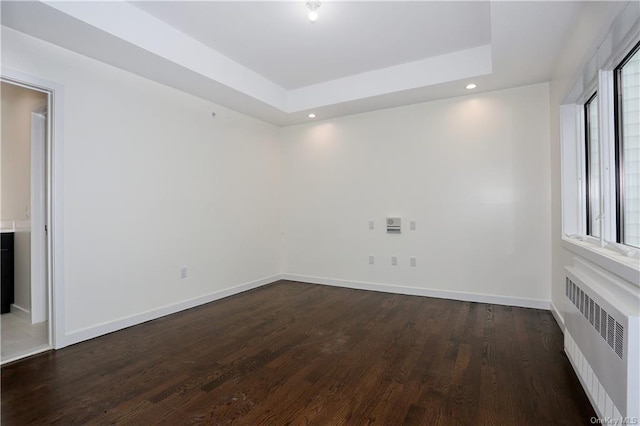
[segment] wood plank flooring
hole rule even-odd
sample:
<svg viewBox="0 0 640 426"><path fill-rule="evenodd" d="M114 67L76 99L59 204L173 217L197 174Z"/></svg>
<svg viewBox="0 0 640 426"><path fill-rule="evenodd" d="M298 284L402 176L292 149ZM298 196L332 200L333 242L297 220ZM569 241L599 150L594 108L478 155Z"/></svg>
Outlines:
<svg viewBox="0 0 640 426"><path fill-rule="evenodd" d="M283 281L3 367L1 371L1 419L3 425L50 424L230 424L253 425L316 424L320 425L365 424L493 425L586 424L594 413L562 349L562 334L548 311L380 293Z"/></svg>

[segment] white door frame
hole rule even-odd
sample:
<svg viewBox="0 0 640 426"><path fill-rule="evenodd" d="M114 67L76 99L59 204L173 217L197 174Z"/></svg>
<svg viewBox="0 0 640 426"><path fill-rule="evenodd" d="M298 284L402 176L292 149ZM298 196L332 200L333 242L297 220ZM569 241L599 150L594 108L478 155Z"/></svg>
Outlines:
<svg viewBox="0 0 640 426"><path fill-rule="evenodd" d="M46 183L45 193L47 198L45 221L48 231L46 235L46 272L49 307L48 313L49 339L50 346L56 349L66 346L65 312L64 249L63 192L63 135L64 87L56 83L6 67L2 67L0 79L9 83L48 94L47 116L46 147L45 157Z"/></svg>
<svg viewBox="0 0 640 426"><path fill-rule="evenodd" d="M46 157L47 147L47 106L31 112L31 197L30 201L31 209L31 263L30 290L31 300L30 306L32 324L40 323L48 320L47 261L47 238L45 230L47 225Z"/></svg>

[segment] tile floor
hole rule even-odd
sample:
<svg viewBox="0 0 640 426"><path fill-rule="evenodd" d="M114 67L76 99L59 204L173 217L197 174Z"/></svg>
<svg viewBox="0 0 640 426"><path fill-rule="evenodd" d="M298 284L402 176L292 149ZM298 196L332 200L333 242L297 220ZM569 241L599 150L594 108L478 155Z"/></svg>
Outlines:
<svg viewBox="0 0 640 426"><path fill-rule="evenodd" d="M48 348L48 323L46 322L32 325L28 320L12 312L0 315L1 330L0 361L3 363L20 358L22 356L33 353L39 350Z"/></svg>

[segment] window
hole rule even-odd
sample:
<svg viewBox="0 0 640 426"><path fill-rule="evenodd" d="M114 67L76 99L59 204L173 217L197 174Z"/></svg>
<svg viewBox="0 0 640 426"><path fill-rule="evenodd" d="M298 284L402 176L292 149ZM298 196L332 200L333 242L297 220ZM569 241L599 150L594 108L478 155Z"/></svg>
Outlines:
<svg viewBox="0 0 640 426"><path fill-rule="evenodd" d="M601 203L600 188L600 151L598 133L598 102L597 93L594 93L584 105L585 121L585 140L586 146L585 150L586 176L586 200L587 204L586 208L587 226L586 233L596 237L600 237L600 218L601 214L600 207Z"/></svg>
<svg viewBox="0 0 640 426"><path fill-rule="evenodd" d="M585 194L584 215L586 222L582 232L590 236L625 245L640 248L640 43L638 43L624 58L613 71L604 72L598 85L598 91L593 93L583 105L584 131L584 163L585 177L583 188ZM599 125L601 124L605 130L600 141ZM610 137L607 128L613 129Z"/></svg>
<svg viewBox="0 0 640 426"><path fill-rule="evenodd" d="M640 38L637 32L637 14L629 18L629 14L620 14L601 43L595 49L595 53L586 62L573 84L565 94L560 109L560 141L562 216L562 244L565 249L639 287L640 255Z"/></svg>
<svg viewBox="0 0 640 426"><path fill-rule="evenodd" d="M638 44L614 71L615 87L615 132L616 172L617 180L616 184L617 224L617 242L636 247L640 247L640 44Z"/></svg>

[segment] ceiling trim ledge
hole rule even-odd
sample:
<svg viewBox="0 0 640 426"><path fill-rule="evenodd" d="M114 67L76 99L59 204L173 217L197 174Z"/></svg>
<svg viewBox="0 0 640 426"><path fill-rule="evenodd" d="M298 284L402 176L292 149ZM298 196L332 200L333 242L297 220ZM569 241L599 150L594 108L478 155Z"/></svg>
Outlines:
<svg viewBox="0 0 640 426"><path fill-rule="evenodd" d="M253 98L285 113L291 113L423 87L490 74L492 70L492 48L489 44L329 81L288 91L257 73L225 56L140 9L122 0L107 2L65 2L41 0L41 3L108 34Z"/></svg>
<svg viewBox="0 0 640 426"><path fill-rule="evenodd" d="M492 49L490 44L403 64L350 76L292 90L288 92L287 105L286 111L290 113L392 93L490 74L492 70Z"/></svg>
<svg viewBox="0 0 640 426"><path fill-rule="evenodd" d="M105 2L74 2L40 1L48 6L127 42L243 93L280 110L285 110L286 91L278 85L181 32L149 14L122 0Z"/></svg>

